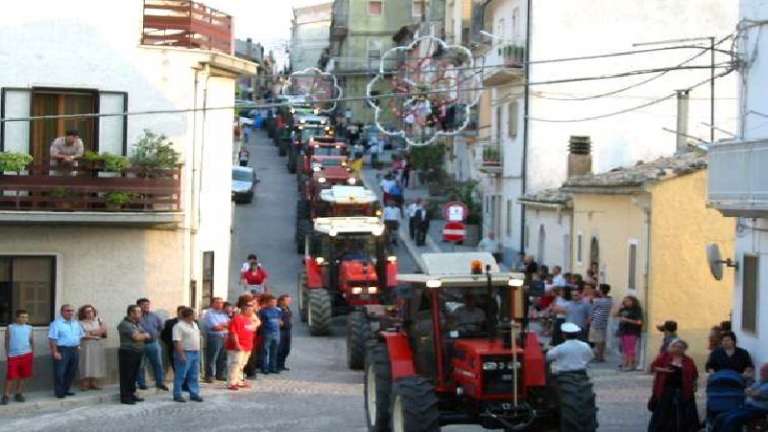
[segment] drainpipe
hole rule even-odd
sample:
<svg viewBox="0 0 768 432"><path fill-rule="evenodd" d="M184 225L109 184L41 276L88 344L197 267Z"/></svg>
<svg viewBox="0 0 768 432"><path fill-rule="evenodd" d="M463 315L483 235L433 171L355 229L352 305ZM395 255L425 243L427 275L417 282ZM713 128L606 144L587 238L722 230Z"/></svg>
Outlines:
<svg viewBox="0 0 768 432"><path fill-rule="evenodd" d="M529 109L530 89L529 85L530 71L531 26L532 6L532 0L527 0L526 23L526 41L525 54L524 83L524 111L523 134L521 182L521 196L525 195L527 187L527 158L529 138ZM524 229L526 221L525 214L525 204L521 204L520 246L519 251L524 253Z"/></svg>
<svg viewBox="0 0 768 432"><path fill-rule="evenodd" d="M642 298L642 304L645 305L646 315L643 320L646 324L646 329L648 329L649 316L648 315L649 307L648 303L650 282L649 278L650 274L651 244L651 219L652 217L650 204L643 207L644 221L645 253L643 282L644 286ZM646 330L646 336L641 338L640 357L638 360L638 364L645 366L648 346L648 333Z"/></svg>
<svg viewBox="0 0 768 432"><path fill-rule="evenodd" d="M197 128L199 77L202 68L194 67L193 108L191 162L191 174L189 193L190 194L189 207L187 211L189 219L188 235L185 236L185 244L188 254L188 261L186 271L183 276L183 280L189 276L189 280L187 283L187 299L182 300L182 304L186 304L190 298L195 262L195 253L194 255L195 242L194 238L198 229L198 223L196 215L194 211L197 201L196 193L197 175Z"/></svg>

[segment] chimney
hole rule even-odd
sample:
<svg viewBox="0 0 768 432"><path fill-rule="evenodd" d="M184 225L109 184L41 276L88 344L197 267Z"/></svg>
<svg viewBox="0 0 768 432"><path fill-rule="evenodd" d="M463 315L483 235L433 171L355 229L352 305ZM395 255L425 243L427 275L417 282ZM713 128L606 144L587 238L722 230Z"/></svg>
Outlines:
<svg viewBox="0 0 768 432"><path fill-rule="evenodd" d="M567 176L569 179L576 176L590 174L592 171L591 140L589 136L571 136L569 140L569 150L567 170Z"/></svg>
<svg viewBox="0 0 768 432"><path fill-rule="evenodd" d="M689 94L690 90L677 90L677 119L676 142L676 154L686 153L688 150L688 128L689 106Z"/></svg>

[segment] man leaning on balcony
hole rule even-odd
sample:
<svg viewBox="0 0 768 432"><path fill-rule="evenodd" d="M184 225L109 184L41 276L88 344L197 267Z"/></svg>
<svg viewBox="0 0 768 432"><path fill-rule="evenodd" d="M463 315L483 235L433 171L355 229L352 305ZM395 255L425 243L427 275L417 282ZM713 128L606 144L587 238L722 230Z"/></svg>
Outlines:
<svg viewBox="0 0 768 432"><path fill-rule="evenodd" d="M52 174L57 175L66 175L72 172L77 166L77 161L83 156L84 150L84 145L77 130L72 129L67 131L65 136L55 138L50 145L50 152L51 166L60 168L53 171Z"/></svg>

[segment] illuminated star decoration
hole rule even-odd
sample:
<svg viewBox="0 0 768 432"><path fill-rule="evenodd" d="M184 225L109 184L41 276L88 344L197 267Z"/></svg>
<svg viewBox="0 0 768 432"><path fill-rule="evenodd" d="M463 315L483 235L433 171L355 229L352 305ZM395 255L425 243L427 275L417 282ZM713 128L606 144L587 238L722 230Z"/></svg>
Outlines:
<svg viewBox="0 0 768 432"><path fill-rule="evenodd" d="M343 91L338 82L334 74L312 67L290 74L289 78L284 88L284 93L290 95L303 97L306 104L309 104L319 112L330 113L336 109L337 103L342 97Z"/></svg>
<svg viewBox="0 0 768 432"><path fill-rule="evenodd" d="M471 108L478 103L481 92L481 75L475 68L471 52L465 47L458 45L449 45L440 39L432 36L416 38L410 45L391 48L381 58L377 76L368 83L366 94L368 104L374 109L376 126L386 135L403 138L409 146L432 145L440 136L453 136L466 129L470 121Z"/></svg>

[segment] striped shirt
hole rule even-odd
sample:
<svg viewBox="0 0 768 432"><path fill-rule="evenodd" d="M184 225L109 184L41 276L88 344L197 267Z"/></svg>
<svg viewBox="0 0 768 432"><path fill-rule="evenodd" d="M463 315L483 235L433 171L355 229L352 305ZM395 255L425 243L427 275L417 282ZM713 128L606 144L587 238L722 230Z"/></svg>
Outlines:
<svg viewBox="0 0 768 432"><path fill-rule="evenodd" d="M600 330L607 329L609 316L613 305L613 301L612 297L599 297L593 299L591 318L591 327Z"/></svg>

